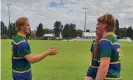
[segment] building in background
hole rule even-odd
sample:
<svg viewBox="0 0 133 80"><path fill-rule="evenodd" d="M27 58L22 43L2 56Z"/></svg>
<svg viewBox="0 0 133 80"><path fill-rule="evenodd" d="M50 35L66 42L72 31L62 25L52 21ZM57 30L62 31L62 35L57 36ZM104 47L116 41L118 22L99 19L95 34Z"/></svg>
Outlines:
<svg viewBox="0 0 133 80"><path fill-rule="evenodd" d="M52 34L45 34L44 36L43 34L43 39L46 40L54 40L55 38L56 37Z"/></svg>
<svg viewBox="0 0 133 80"><path fill-rule="evenodd" d="M92 40L96 39L96 32L94 31L90 32L83 32L83 35L82 35L84 39L87 39Z"/></svg>

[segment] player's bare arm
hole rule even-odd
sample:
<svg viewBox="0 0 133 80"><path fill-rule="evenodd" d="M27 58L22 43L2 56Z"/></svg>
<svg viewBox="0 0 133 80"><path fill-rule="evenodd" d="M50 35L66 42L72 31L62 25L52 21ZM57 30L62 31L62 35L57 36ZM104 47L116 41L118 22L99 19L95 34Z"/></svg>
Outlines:
<svg viewBox="0 0 133 80"><path fill-rule="evenodd" d="M26 55L25 58L31 63L35 63L42 60L43 59L49 55L56 55L58 53L58 49L56 48L51 48L49 49L45 52L39 55L35 55L35 56L31 54Z"/></svg>
<svg viewBox="0 0 133 80"><path fill-rule="evenodd" d="M100 59L100 66L99 66L97 75L96 80L103 80L103 79L106 75L108 71L110 60L110 58L108 57L104 57Z"/></svg>
<svg viewBox="0 0 133 80"><path fill-rule="evenodd" d="M91 66L92 58L93 56L91 51L90 57L90 61L89 65Z"/></svg>

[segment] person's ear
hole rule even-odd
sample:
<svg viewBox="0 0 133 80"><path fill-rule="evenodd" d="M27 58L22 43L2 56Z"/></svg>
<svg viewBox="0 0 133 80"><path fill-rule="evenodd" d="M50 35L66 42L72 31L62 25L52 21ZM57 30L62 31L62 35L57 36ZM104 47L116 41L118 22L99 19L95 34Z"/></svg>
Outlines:
<svg viewBox="0 0 133 80"><path fill-rule="evenodd" d="M21 26L20 25L19 30L23 30L23 26Z"/></svg>

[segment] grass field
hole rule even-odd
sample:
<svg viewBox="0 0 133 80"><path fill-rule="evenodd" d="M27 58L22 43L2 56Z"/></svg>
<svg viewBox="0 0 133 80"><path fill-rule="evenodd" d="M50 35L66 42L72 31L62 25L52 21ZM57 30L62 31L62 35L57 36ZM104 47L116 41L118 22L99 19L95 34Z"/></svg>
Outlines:
<svg viewBox="0 0 133 80"><path fill-rule="evenodd" d="M51 41L35 40L31 40L33 41L29 41L29 43L31 47L32 53L36 55L41 53L45 51L43 50L47 50L47 48L51 46L55 46L60 49L60 51L58 55L54 56L49 56L45 59L38 63L32 64L32 66L33 80L83 80L86 74L86 72L89 66L89 61L90 55L89 51L91 43L91 42L82 42L75 41L75 42L57 41ZM122 80L133 80L133 42L122 42L120 43L123 50L122 65L122 70L121 74ZM2 80L12 80L12 76L11 61L11 49L10 51L11 44L10 46L11 42L10 40L3 40L1 41L2 49L1 55L2 61L2 70L1 68L2 74Z"/></svg>

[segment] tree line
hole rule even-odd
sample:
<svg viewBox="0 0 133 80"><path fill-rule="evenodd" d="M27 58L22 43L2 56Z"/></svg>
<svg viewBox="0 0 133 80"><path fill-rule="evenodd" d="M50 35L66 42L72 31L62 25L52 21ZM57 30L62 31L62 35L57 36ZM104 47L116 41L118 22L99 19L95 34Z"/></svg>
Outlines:
<svg viewBox="0 0 133 80"><path fill-rule="evenodd" d="M37 38L41 38L43 35L48 34L54 34L55 37L60 37L61 34L64 39L68 39L78 37L76 36L82 37L83 30L77 29L76 30L76 25L72 23L68 23L64 25L62 25L61 21L55 21L54 26L53 24L53 29L45 28L43 28L43 24L41 23L39 23L39 24L36 29L37 30L31 31L30 35L27 36L28 38L30 36L30 38L35 38L33 39ZM4 22L1 21L1 38L4 39L8 39L6 38L10 39L16 35L17 33L17 31L15 29L15 23L9 23L11 24L7 27L8 26L5 26Z"/></svg>
<svg viewBox="0 0 133 80"><path fill-rule="evenodd" d="M54 37L60 37L61 34L63 38L66 39L74 38L78 36L80 36L81 38L83 31L79 29L76 29L76 25L72 23L68 23L64 25L62 25L61 21L56 21L54 24L53 29L49 29L47 28L43 29L43 25L41 22L38 26L36 32L36 37L40 38L41 37L45 34L49 34L52 33L56 36Z"/></svg>
<svg viewBox="0 0 133 80"><path fill-rule="evenodd" d="M42 23L39 23L39 24L36 29L37 30L31 31L31 34L26 36L28 37L36 39L34 38L40 38L45 34L54 34L56 38L57 37L61 37L59 36L62 35L63 39L69 39L74 38L80 36L78 37L82 37L83 30L79 29L76 28L76 24L72 23L67 23L64 25L60 22L62 21L55 21L54 26L53 24L53 29L45 28L44 28ZM15 23L9 23L11 24L7 27L8 26L5 26L4 22L1 21L1 38L3 39L8 38L10 39L17 34L17 31L15 29ZM115 32L118 37L118 38L131 37L129 38L133 39L133 30L132 26L127 27L129 28L124 27L126 28L119 28L119 24L118 22L116 26L116 30ZM89 28L88 30L87 28L86 32L90 32Z"/></svg>

